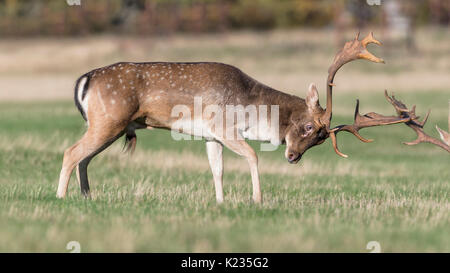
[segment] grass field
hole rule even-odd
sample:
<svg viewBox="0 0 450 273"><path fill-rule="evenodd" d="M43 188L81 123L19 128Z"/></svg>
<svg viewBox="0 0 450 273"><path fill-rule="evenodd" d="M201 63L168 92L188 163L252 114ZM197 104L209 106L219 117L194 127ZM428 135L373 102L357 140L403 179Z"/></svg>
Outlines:
<svg viewBox="0 0 450 273"><path fill-rule="evenodd" d="M1 168L0 189L0 251L65 251L66 243L73 240L81 242L82 251L337 251L364 252L367 241L379 241L383 251L450 251L449 157L445 152L425 144L414 147L403 146L399 142L412 139L413 133L405 126L366 130L365 135L375 138L376 142L369 144L358 143L351 135L340 135L342 150L352 155L349 159L342 159L335 155L329 142L308 152L299 165L289 165L284 158L282 148L275 152L259 152L264 203L260 206L252 204L250 175L245 160L226 152L224 186L226 203L216 206L212 181L202 141L179 142L171 140L168 131L139 131L137 153L131 158L121 153L122 140L93 162L89 168L93 195L92 201L82 198L76 181L73 176L67 200L56 200L55 193L63 150L80 136L86 127L73 104L66 102L54 103L17 103L0 105L0 164ZM416 100L420 110L436 101L446 101L448 94L435 92L432 101L426 93L401 97L408 101ZM377 108L392 113L380 96L363 96L361 100L376 102ZM430 123L446 124L445 113L433 114ZM336 120L345 120L338 116Z"/></svg>
<svg viewBox="0 0 450 273"><path fill-rule="evenodd" d="M80 241L82 252L127 252L132 251L155 252L306 252L368 252L365 245L370 241L378 241L383 252L411 251L428 252L450 252L450 160L447 152L431 145L405 146L400 142L414 140L415 134L403 124L363 130L361 134L376 141L365 145L346 133L339 134L340 150L349 155L348 159L339 158L334 152L329 141L308 151L298 165L289 165L283 155L284 146L273 152L259 152L261 180L264 201L261 206L251 203L251 179L246 161L230 152L225 151L224 204L216 205L212 179L203 141L174 141L167 130L138 130L137 152L131 157L122 153L123 138L95 159L89 167L92 199L86 200L80 195L78 184L73 175L66 200L57 200L55 196L63 151L81 137L86 127L72 100L72 85L59 91L51 85L54 78L59 89L67 83L58 84L57 79L70 79L70 85L85 68L75 60L72 67L38 71L46 62L34 64L23 73L17 67L7 71L5 64L0 65L0 129L0 252L67 252L66 245L69 241ZM392 80L395 75L402 75L399 57L394 58L394 70L384 72L359 63L339 74L335 94L333 124L351 122L355 98L361 99L361 112L374 111L393 115L393 108L385 101L379 85L389 88L400 85L406 79ZM293 56L303 51L303 46L273 52L279 63L273 68L257 66L270 63L270 57L256 56L254 52L243 50L264 39L259 36L240 34L242 47L217 54L218 60L246 67L245 62L251 63L248 54L254 57L255 64L248 64L246 70L257 78L278 88L285 87L303 97L307 84L303 85L304 75L297 81L294 76L297 68L308 75L319 74L320 83L324 82L327 63L318 61L320 65L309 72L307 65L291 66ZM450 71L448 55L433 67L438 81L427 85L430 79L424 76L423 81L416 75L431 75L425 68L405 69L415 89L401 91L397 96L409 105L416 104L418 113L423 116L429 108L433 109L426 130L437 137L434 123L447 130L449 79L441 76ZM161 59L202 59L201 47L194 49L193 41L186 41L193 53L186 58L180 52L181 45L175 40L169 49L161 49ZM436 51L424 50L419 61L426 63L450 44L447 40L436 46ZM333 49L325 48L322 53L312 52L311 58L331 60ZM355 80L353 88L363 90L353 93L346 89L359 74L367 81ZM99 58L96 62L106 64L116 60L117 56L111 53L110 57ZM290 34L271 34L289 41ZM233 39L223 46L228 49L237 43ZM215 53L205 52L206 59L213 59ZM196 42L209 46L207 37ZM18 51L29 46L19 41ZM273 49L260 46L268 54ZM46 92L48 99L37 99ZM51 97L57 92L64 92L62 96ZM369 69L362 74L357 68ZM425 34L439 36L434 31ZM24 58L25 52L15 54ZM325 100L321 86L322 104ZM291 44L303 41L296 38ZM5 42L0 47L12 46Z"/></svg>

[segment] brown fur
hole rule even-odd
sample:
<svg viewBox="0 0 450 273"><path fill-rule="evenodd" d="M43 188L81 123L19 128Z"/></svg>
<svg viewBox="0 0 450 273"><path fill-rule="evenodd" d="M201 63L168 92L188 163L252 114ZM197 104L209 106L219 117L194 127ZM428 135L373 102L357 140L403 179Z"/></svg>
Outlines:
<svg viewBox="0 0 450 273"><path fill-rule="evenodd" d="M287 142L286 156L291 163L296 162L308 148L322 141L325 137L320 126L314 124L315 117L323 112L319 105L308 105L304 99L275 90L253 79L235 67L220 63L161 63L118 63L88 72L80 78L87 77L89 85L84 98L77 102L77 93L75 94L76 102L81 105L86 100L87 107L86 117L89 124L88 130L83 138L65 152L58 190L58 197L64 197L72 168L78 165L78 176L83 193L87 195L89 191L87 176L87 165L91 159L122 135L126 134L127 149L133 151L136 144L136 137L134 130L144 128L157 128L170 129L178 117L171 117L171 109L178 104L187 105L193 113L194 97L201 97L204 105L218 105L223 108L227 105L279 105L279 139L283 142ZM246 158L251 166L253 189L253 198L255 202L261 202L256 152L243 140L231 140L217 137L216 141ZM311 132L305 133L304 125L308 123L315 126ZM221 172L213 178L221 188ZM211 145L211 153L221 153L220 148ZM210 161L212 169L215 163ZM217 196L219 202L223 197ZM215 168L222 168L218 164Z"/></svg>

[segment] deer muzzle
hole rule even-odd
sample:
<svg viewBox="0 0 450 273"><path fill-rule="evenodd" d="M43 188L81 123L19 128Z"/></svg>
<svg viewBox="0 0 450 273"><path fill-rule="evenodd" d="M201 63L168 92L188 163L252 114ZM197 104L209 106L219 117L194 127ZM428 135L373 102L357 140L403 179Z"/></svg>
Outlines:
<svg viewBox="0 0 450 273"><path fill-rule="evenodd" d="M287 155L287 159L289 163L294 164L298 163L298 160L299 162L302 156L302 154L293 152L291 152Z"/></svg>

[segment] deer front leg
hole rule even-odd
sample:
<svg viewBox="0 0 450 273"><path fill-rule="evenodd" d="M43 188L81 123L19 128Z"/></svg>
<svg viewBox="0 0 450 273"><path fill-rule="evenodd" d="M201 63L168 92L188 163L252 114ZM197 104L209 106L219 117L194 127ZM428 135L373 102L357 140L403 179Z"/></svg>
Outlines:
<svg viewBox="0 0 450 273"><path fill-rule="evenodd" d="M252 198L255 203L262 203L262 196L261 192L260 185L258 170L258 160L257 156L255 152L249 144L243 140L220 140L224 145L234 152L246 158L249 164L251 173L252 183L252 187L253 191Z"/></svg>
<svg viewBox="0 0 450 273"><path fill-rule="evenodd" d="M207 141L206 146L209 163L212 171L214 182L216 195L216 199L217 203L223 203L223 158L222 154L223 150L223 145L216 141Z"/></svg>

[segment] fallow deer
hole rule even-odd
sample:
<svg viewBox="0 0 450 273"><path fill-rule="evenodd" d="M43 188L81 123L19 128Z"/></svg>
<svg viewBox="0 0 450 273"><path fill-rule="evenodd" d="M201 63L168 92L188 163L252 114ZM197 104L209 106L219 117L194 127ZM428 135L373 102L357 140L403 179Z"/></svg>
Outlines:
<svg viewBox="0 0 450 273"><path fill-rule="evenodd" d="M226 125L247 138L286 145L285 156L290 163L297 163L308 148L321 144L330 136L336 154L346 157L337 147L336 134L341 131L351 132L362 141L370 142L358 133L360 129L373 126L404 123L414 129L420 136L416 142L425 141L433 143L450 152L449 145L430 138L422 132L423 123L418 122L414 110L409 111L402 103L386 95L398 112L398 116L385 116L375 113L360 115L358 111L359 101L356 107L354 124L330 127L332 112L332 90L335 75L341 66L356 59L363 59L382 64L383 60L371 54L366 48L369 43L382 44L370 34L360 41L358 35L338 52L328 72L326 109L320 107L318 92L315 85L311 83L305 99L275 90L253 79L237 68L226 64L209 62L185 63L152 62L148 63L118 63L90 71L79 78L76 83L74 100L88 126L87 131L79 141L65 151L56 197L62 198L66 195L69 179L73 169L77 166L77 174L82 194L89 196L87 168L92 158L125 134L129 149L133 150L136 144L135 129L152 128L170 129L180 117L171 115L171 110L177 105L185 105L192 110L195 97L201 97L203 105L217 105L225 110L226 105L254 105L258 107L265 105L279 105L278 121L270 120L267 129L251 134L252 128L247 127L243 128L234 123ZM255 203L262 202L256 152L242 139L228 138L218 132L211 124L212 117L201 116L200 125L203 129L199 136L206 138L206 149L213 176L217 203L223 202L222 178L223 174L223 165L222 152L223 146L246 158L250 166L253 192L252 198ZM271 128L278 123L277 134ZM196 134L191 130L183 130L188 134Z"/></svg>

